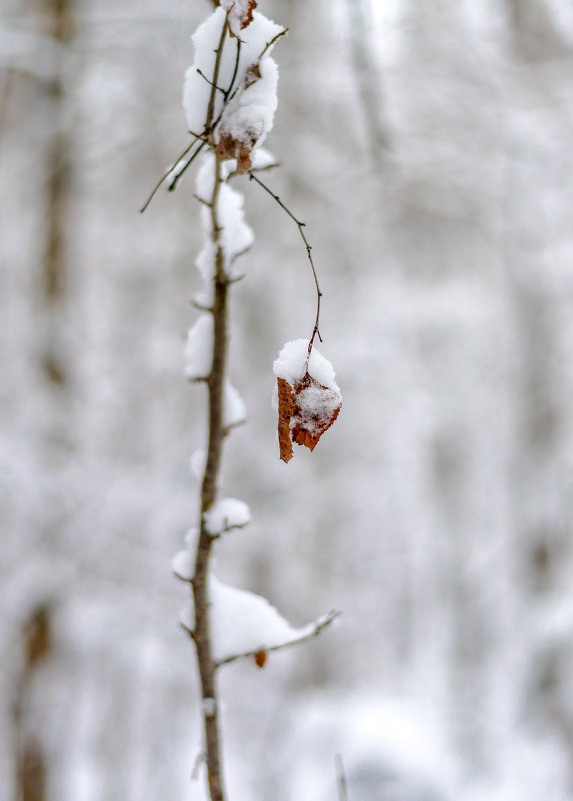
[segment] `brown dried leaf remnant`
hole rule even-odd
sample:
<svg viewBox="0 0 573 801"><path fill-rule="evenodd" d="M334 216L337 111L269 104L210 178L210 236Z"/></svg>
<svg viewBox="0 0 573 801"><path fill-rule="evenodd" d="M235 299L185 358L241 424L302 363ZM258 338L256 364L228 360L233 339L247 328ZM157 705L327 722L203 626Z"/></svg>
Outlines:
<svg viewBox="0 0 573 801"><path fill-rule="evenodd" d="M241 30L245 29L253 20L253 12L257 5L257 0L236 0L229 8L226 3L224 7L228 7L227 15L229 35L233 38L238 37L237 27Z"/></svg>
<svg viewBox="0 0 573 801"><path fill-rule="evenodd" d="M252 166L251 153L261 134L261 130L254 130L252 126L248 126L238 132L232 121L232 112L230 118L224 117L221 124L219 135L219 140L215 149L215 155L219 161L237 159L237 172L244 175ZM259 64L255 62L248 67L245 74L241 91L239 98L244 96L244 92L261 78L261 73ZM232 125L229 131L228 125Z"/></svg>
<svg viewBox="0 0 573 801"><path fill-rule="evenodd" d="M292 387L286 380L277 377L279 421L278 425L280 458L287 463L293 456L291 441L307 447L313 451L321 437L337 418L341 408L340 392L321 385L307 371L301 380Z"/></svg>
<svg viewBox="0 0 573 801"><path fill-rule="evenodd" d="M237 159L237 170L240 174L244 174L252 168L251 154L252 148L258 139L252 137L246 142L241 141L234 139L232 135L228 133L221 133L215 152L216 156L219 161L224 161L230 159Z"/></svg>

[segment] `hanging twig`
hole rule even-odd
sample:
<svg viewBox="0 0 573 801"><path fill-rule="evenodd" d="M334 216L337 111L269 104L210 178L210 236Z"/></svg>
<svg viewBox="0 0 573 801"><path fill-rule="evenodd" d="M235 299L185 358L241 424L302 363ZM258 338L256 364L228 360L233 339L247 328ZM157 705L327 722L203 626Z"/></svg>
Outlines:
<svg viewBox="0 0 573 801"><path fill-rule="evenodd" d="M307 254L311 267L316 289L317 297L317 308L315 322L308 348L308 356L310 357L315 337L317 336L322 343L322 338L319 331L319 325L320 309L322 293L320 289L316 271L311 254L312 249L305 235L304 231L305 223L297 219L294 215L280 199L278 195L275 195L250 169L249 174L250 180L254 180L258 184L269 194L296 224L305 245Z"/></svg>

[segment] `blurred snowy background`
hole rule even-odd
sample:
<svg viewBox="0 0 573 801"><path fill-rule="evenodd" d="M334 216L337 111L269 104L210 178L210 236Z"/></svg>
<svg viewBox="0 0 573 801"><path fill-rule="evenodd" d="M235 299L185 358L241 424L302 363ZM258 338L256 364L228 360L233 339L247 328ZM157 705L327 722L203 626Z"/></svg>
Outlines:
<svg viewBox="0 0 573 801"><path fill-rule="evenodd" d="M263 671L250 662L229 667L221 674L230 801L333 801L337 796L334 754L343 755L350 801L559 801L573 798L573 122L573 5L561 0L261 0L261 11L291 30L274 50L280 69L279 107L267 146L283 164L267 181L306 223L324 294L321 350L335 365L344 398L343 413L313 454L299 447L288 467L279 460L272 396L272 362L284 341L311 334L315 303L312 280L296 227L258 187L241 181L257 243L241 265L248 275L234 290L231 378L248 404L249 422L228 441L224 490L250 504L254 523L228 540L217 559L222 579L266 595L297 626L335 607L344 611L339 625L311 643L270 657ZM193 59L189 35L210 10L208 1L1 0L0 47L0 539L0 797L9 801L148 801L204 799L203 782L189 779L201 743L192 648L176 624L186 589L170 574L170 562L198 514L188 455L204 443L204 394L182 376L184 336L197 314L188 301L201 285L194 264L201 237L191 177L172 195L161 191L143 217L137 212L161 172L188 142L180 100L183 71Z"/></svg>

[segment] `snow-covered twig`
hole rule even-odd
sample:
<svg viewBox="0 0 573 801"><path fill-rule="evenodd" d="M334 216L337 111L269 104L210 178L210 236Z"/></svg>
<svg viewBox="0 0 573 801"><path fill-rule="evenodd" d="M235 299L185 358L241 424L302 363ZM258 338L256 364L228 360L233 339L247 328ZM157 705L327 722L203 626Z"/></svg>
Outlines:
<svg viewBox="0 0 573 801"><path fill-rule="evenodd" d="M341 612L333 610L317 620L312 627L310 631L307 631L299 637L280 644L269 646L263 644L259 647L239 654L232 655L215 663L217 668L243 658L253 657L262 651L267 652L272 652L282 650L291 646L300 644L317 636L340 616Z"/></svg>

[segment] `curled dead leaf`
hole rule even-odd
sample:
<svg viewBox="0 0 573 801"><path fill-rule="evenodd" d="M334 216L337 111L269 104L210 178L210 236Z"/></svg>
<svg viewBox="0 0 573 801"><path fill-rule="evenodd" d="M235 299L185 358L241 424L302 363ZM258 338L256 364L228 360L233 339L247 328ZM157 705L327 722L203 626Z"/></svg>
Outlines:
<svg viewBox="0 0 573 801"><path fill-rule="evenodd" d="M263 668L266 663L268 655L266 651L262 650L257 652L254 656L254 661L258 668Z"/></svg>
<svg viewBox="0 0 573 801"><path fill-rule="evenodd" d="M339 391L323 386L306 371L302 379L293 387L284 379L277 377L279 422L278 423L280 458L287 463L293 456L291 441L304 446L313 451L321 437L337 418L342 405Z"/></svg>

